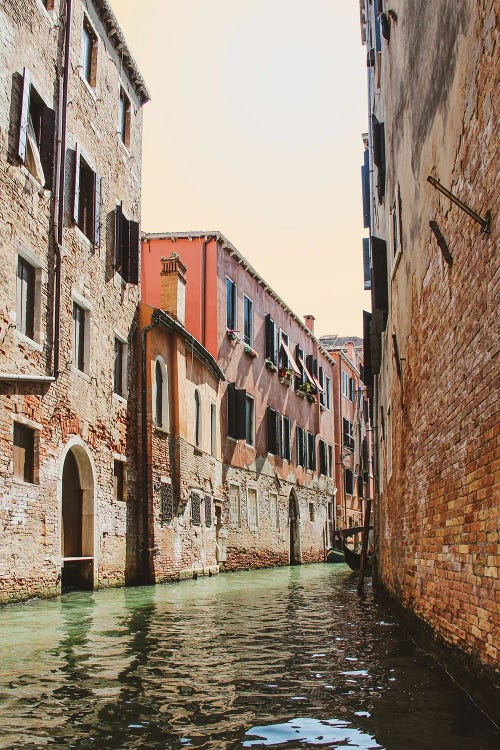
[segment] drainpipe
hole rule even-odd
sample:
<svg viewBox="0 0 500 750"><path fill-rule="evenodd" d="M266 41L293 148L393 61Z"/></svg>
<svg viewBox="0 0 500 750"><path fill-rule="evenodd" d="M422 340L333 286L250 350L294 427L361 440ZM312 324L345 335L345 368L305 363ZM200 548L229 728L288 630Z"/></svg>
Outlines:
<svg viewBox="0 0 500 750"><path fill-rule="evenodd" d="M62 282L61 275L63 236L64 210L64 199L66 155L67 118L71 33L72 11L72 0L66 0L66 17L64 63L63 71L59 81L59 107L57 153L54 206L55 252L55 278L54 301L53 334L53 373L56 379L59 374L60 342L60 323L61 289Z"/></svg>
<svg viewBox="0 0 500 750"><path fill-rule="evenodd" d="M146 586L151 583L151 576L149 546L149 511L148 482L148 445L147 422L147 398L146 375L147 368L146 353L146 338L148 333L154 328L158 326L158 321L153 317L151 323L143 328L141 332L141 431L142 453L142 486L143 508L143 544L142 553L143 575L143 582Z"/></svg>
<svg viewBox="0 0 500 750"><path fill-rule="evenodd" d="M207 236L203 242L202 249L202 299L201 310L202 318L201 322L202 342L203 346L206 347L206 308L207 290L206 286L207 282L207 247L208 243L215 239L213 236Z"/></svg>

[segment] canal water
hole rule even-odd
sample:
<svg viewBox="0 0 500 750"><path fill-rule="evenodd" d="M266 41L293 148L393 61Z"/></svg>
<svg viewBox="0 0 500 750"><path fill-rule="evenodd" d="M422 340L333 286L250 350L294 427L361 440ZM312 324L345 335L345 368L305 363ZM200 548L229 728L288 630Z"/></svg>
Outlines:
<svg viewBox="0 0 500 750"><path fill-rule="evenodd" d="M199 748L218 750L237 748L386 748L390 750L488 750L500 747L500 735L439 668L408 641L390 615L369 598L361 604L356 597L356 580L344 565L315 565L254 572L241 572L174 585L70 594L50 602L37 601L0 610L0 748L111 750Z"/></svg>

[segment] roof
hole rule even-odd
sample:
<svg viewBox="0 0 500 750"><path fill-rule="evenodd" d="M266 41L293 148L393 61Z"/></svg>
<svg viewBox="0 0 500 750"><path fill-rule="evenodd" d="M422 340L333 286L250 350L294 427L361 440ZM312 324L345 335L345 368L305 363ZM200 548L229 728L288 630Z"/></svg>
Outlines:
<svg viewBox="0 0 500 750"><path fill-rule="evenodd" d="M152 322L159 324L159 326L170 333L176 333L181 335L184 339L186 344L190 350L197 359L202 362L217 380L222 381L226 379L224 373L219 366L215 359L205 347L195 338L194 338L180 322L161 309L155 308L152 315Z"/></svg>
<svg viewBox="0 0 500 750"><path fill-rule="evenodd" d="M108 0L92 0L95 7L98 12L106 30L108 36L121 58L122 63L130 79L133 84L140 99L142 105L149 101L151 97L143 77L134 58L131 53L125 39L124 35Z"/></svg>
<svg viewBox="0 0 500 750"><path fill-rule="evenodd" d="M223 249L238 260L244 268L264 289L294 320L313 342L317 343L319 349L325 358L329 361L332 366L335 366L335 361L331 358L321 340L315 337L302 319L295 313L291 309L260 275L248 261L226 237L219 230L209 231L169 232L159 233L142 233L143 240L156 240L169 239L174 241L177 239L211 238L216 239Z"/></svg>
<svg viewBox="0 0 500 750"><path fill-rule="evenodd" d="M349 343L353 343L355 349L363 347L363 339L357 336L347 336L329 335L320 337L320 340L324 347L330 350L339 349L345 347Z"/></svg>

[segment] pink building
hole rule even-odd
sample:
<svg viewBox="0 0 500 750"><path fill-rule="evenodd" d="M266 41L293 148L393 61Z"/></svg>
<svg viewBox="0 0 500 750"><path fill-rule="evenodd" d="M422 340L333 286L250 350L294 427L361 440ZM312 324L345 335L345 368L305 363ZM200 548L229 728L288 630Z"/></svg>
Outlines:
<svg viewBox="0 0 500 750"><path fill-rule="evenodd" d="M185 301L185 327L216 360L227 380L219 385L216 427L220 437L222 469L214 490L215 500L222 508L225 567L229 569L255 567L323 560L331 539L334 510L334 430L332 388L334 365L332 358L314 335L312 315L301 321L230 242L218 232L151 234L144 236L142 255L142 301L152 307L161 308L161 259L176 253L186 268ZM176 303L162 300L171 315Z"/></svg>

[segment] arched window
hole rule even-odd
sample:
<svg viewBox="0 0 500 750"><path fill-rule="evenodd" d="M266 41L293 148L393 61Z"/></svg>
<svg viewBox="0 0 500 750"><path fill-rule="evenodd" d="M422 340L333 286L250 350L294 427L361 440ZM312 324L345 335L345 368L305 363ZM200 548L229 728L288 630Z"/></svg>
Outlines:
<svg viewBox="0 0 500 750"><path fill-rule="evenodd" d="M153 398L153 417L155 425L165 430L169 430L169 407L168 384L168 377L166 365L164 360L160 355L155 359L154 372L154 384L152 396Z"/></svg>
<svg viewBox="0 0 500 750"><path fill-rule="evenodd" d="M201 402L199 390L195 388L194 397L194 411L195 441L195 445L199 448L201 441Z"/></svg>

